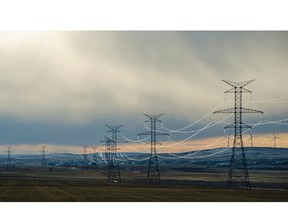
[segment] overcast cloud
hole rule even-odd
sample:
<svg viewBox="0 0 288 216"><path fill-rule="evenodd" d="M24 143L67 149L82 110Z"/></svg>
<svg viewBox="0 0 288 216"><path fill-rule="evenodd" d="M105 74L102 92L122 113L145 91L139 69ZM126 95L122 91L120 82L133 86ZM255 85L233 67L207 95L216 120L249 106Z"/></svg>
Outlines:
<svg viewBox="0 0 288 216"><path fill-rule="evenodd" d="M288 32L95 32L91 32L56 32L0 33L0 117L7 139L0 141L2 144L13 143L38 143L42 142L76 144L99 141L106 131L104 124L125 124L128 135L133 136L143 125L144 117L141 113L164 113L168 125L173 128L182 127L197 120L215 108L219 103L223 102L224 92L230 88L221 79L240 81L256 79L254 83L247 86L253 93L253 102L247 96L244 100L251 103L247 107L265 111L265 117L253 116L250 121L258 121L264 118L269 120L286 118L287 110L287 102L276 103L258 102L263 100L287 97L282 100L287 101ZM48 129L34 134L28 129L40 127ZM227 100L219 108L233 107L233 102ZM84 140L83 129L92 125L95 131L86 132ZM17 128L14 134L4 124ZM55 132L55 127L62 128Z"/></svg>

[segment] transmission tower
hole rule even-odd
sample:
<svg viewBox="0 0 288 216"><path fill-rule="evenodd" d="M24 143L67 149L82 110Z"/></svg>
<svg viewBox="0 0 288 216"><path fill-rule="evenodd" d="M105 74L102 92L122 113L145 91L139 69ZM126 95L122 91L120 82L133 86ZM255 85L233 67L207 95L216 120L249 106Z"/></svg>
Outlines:
<svg viewBox="0 0 288 216"><path fill-rule="evenodd" d="M97 147L95 146L92 147L93 151L93 154L96 154Z"/></svg>
<svg viewBox="0 0 288 216"><path fill-rule="evenodd" d="M110 130L107 131L107 133L111 133L111 136L107 137L104 137L104 141L106 145L106 149L105 154L107 165L107 173L108 181L111 182L121 182L120 168L119 167L117 151L118 150L117 145L118 141L117 134L122 131L120 131L119 128L120 128L124 125L114 126L106 125Z"/></svg>
<svg viewBox="0 0 288 216"><path fill-rule="evenodd" d="M149 119L144 122L149 122L151 123L150 132L147 132L139 133L138 136L141 135L150 135L151 137L150 143L151 147L150 157L149 162L147 176L146 181L150 181L150 182L154 181L159 182L160 180L160 176L158 160L157 155L157 144L162 144L156 141L156 136L159 135L165 135L169 136L169 134L167 133L156 132L156 123L159 122L161 123L162 121L158 119L158 118L164 114L160 114L156 115L142 114L144 115L149 118Z"/></svg>
<svg viewBox="0 0 288 216"><path fill-rule="evenodd" d="M111 138L106 136L103 137L105 138L101 141L100 142L100 143L104 143L101 148L104 153L104 157L102 157L103 161L106 162L107 166L107 171L108 169L108 163L110 160L109 161L110 156Z"/></svg>
<svg viewBox="0 0 288 216"><path fill-rule="evenodd" d="M242 122L242 113L264 113L261 111L255 110L242 107L242 93L253 93L244 87L254 81L254 80L245 81L241 82L237 82L222 80L233 88L224 93L234 93L234 108L227 109L215 111L213 114L220 113L234 113L234 123L224 128L234 128L234 136L232 152L231 156L227 183L225 187L230 188L234 185L238 184L238 186L243 186L247 189L251 188L250 183L245 153L242 136L242 128L250 128L252 127L247 125Z"/></svg>
<svg viewBox="0 0 288 216"><path fill-rule="evenodd" d="M7 168L11 168L12 166L11 151L11 147L9 147L11 146L7 147L7 153L8 153L6 166Z"/></svg>
<svg viewBox="0 0 288 216"><path fill-rule="evenodd" d="M45 159L46 155L45 153L48 151L45 150L45 146L42 146L42 150L40 151L42 154L42 158L41 165L42 167L46 167L47 166L46 163L46 157Z"/></svg>
<svg viewBox="0 0 288 216"><path fill-rule="evenodd" d="M92 147L93 151L93 159L94 161L92 162L96 163L96 153L97 147L95 146Z"/></svg>
<svg viewBox="0 0 288 216"><path fill-rule="evenodd" d="M104 159L106 163L107 173L107 181L110 182L115 182L119 181L119 178L121 181L120 171L117 161L114 164L113 146L113 142L111 137L104 136L104 140L99 142L106 144L105 145L104 150ZM116 157L117 159L117 154Z"/></svg>
<svg viewBox="0 0 288 216"><path fill-rule="evenodd" d="M87 154L87 147L89 146L85 145L82 145L83 151L83 163L86 165L88 163Z"/></svg>

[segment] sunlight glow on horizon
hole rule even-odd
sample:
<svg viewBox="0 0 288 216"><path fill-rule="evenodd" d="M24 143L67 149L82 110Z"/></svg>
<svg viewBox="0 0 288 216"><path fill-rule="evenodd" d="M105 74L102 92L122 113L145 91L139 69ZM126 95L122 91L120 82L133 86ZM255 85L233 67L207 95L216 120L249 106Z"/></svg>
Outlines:
<svg viewBox="0 0 288 216"><path fill-rule="evenodd" d="M157 145L157 153L176 153L192 151L205 150L219 148L228 148L228 141L227 137L221 136L223 137L216 137L183 141L164 141ZM83 150L82 146L49 144L48 144L33 144L11 145L1 145L0 148L1 155L5 155L8 146L12 147L11 148L12 154L40 154L41 148L44 145L46 146L47 154L60 153L64 153L83 154ZM149 142L145 143L118 143L118 152L129 152L150 153L150 143ZM253 147L267 147L274 148L273 134L254 134ZM288 148L288 133L280 133L276 134L277 140L277 148ZM87 152L89 155L94 153L93 147L96 147L95 151L96 153L105 152L105 147L98 144L93 145L88 145ZM243 138L244 148L250 147L250 143L249 136L245 135ZM233 145L233 137L231 134L230 149Z"/></svg>

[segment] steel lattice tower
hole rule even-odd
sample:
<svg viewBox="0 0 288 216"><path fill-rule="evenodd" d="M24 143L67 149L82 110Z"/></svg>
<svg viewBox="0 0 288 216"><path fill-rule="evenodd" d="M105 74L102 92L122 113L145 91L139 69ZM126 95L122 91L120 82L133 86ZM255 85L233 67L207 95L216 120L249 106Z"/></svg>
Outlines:
<svg viewBox="0 0 288 216"><path fill-rule="evenodd" d="M104 160L102 157L103 161L105 161L107 165L107 171L108 169L108 165L110 160L110 156L111 142L111 138L110 138L106 136L103 137L105 138L101 141L100 142L100 143L104 143L103 147L102 145L102 150L104 150Z"/></svg>
<svg viewBox="0 0 288 216"><path fill-rule="evenodd" d="M150 132L139 133L138 136L141 135L150 135L151 137L150 143L151 145L151 149L149 162L146 181L150 181L150 182L154 181L159 182L160 180L160 176L158 160L157 155L157 144L162 144L158 142L157 143L156 136L159 135L165 135L169 136L169 134L167 133L156 132L156 123L158 122L162 122L162 121L158 119L158 118L164 114L160 114L156 115L142 114L144 115L149 118L149 119L144 122L150 122L151 123Z"/></svg>
<svg viewBox="0 0 288 216"><path fill-rule="evenodd" d="M120 128L124 125L114 126L106 125L110 130L107 131L107 133L111 133L111 137L104 137L105 140L104 141L106 144L106 150L105 154L107 163L107 173L108 181L111 182L121 182L120 168L119 167L117 151L118 150L117 145L118 141L117 134L122 131L120 131L119 128Z"/></svg>
<svg viewBox="0 0 288 216"><path fill-rule="evenodd" d="M85 145L82 145L83 151L83 163L86 165L88 163L87 152L87 147L89 146Z"/></svg>
<svg viewBox="0 0 288 216"><path fill-rule="evenodd" d="M114 151L112 138L110 137L105 136L103 141L99 141L102 143L105 143L105 157L107 172L107 181L110 182L116 182L121 181L120 170L118 165L118 161L115 161L115 158L113 153ZM116 155L116 160L117 158L117 153Z"/></svg>
<svg viewBox="0 0 288 216"><path fill-rule="evenodd" d="M11 147L9 147L11 146L7 147L7 154L8 152L6 167L7 165L7 168L13 167L12 166L11 151Z"/></svg>
<svg viewBox="0 0 288 216"><path fill-rule="evenodd" d="M96 153L97 147L95 146L92 147L93 151L93 161L96 165Z"/></svg>
<svg viewBox="0 0 288 216"><path fill-rule="evenodd" d="M41 166L44 167L46 167L46 160L45 155L46 157L45 152L46 154L45 146L42 146L42 151L41 149L42 157Z"/></svg>
<svg viewBox="0 0 288 216"><path fill-rule="evenodd" d="M231 188L233 186L243 186L247 189L251 189L250 183L245 153L242 136L242 128L250 128L252 127L247 125L242 122L242 113L264 113L261 111L255 110L242 107L242 93L253 93L244 87L254 81L254 80L245 81L241 82L237 82L222 80L227 84L234 87L224 93L234 93L234 108L227 109L215 111L213 114L220 113L234 113L234 123L224 128L234 128L234 136L232 152L231 156L229 169L228 178L226 186L227 188Z"/></svg>

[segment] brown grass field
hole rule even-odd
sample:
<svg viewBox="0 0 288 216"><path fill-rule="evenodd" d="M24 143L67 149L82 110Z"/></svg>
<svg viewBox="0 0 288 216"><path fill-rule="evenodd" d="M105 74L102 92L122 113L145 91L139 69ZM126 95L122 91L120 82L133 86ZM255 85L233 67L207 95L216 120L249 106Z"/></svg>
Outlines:
<svg viewBox="0 0 288 216"><path fill-rule="evenodd" d="M288 178L287 171L250 171L252 190L238 189L225 189L226 174L226 170L211 170L203 172L188 172L167 170L163 170L161 174L161 182L157 184L146 183L144 180L146 175L145 171L125 170L121 171L122 179L122 183L108 183L106 179L104 170L79 170L77 171L66 168L55 169L51 171L35 168L28 171L19 168L12 171L2 169L0 173L0 202L64 202L68 201L73 202L127 202L200 202L267 202L284 202L288 201L288 190L287 186Z"/></svg>

